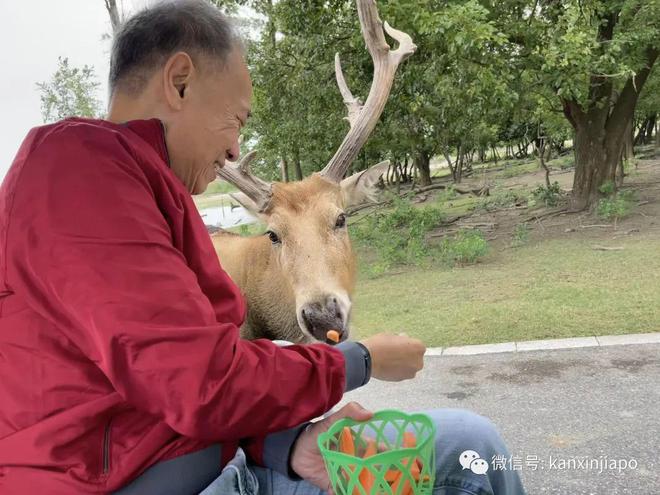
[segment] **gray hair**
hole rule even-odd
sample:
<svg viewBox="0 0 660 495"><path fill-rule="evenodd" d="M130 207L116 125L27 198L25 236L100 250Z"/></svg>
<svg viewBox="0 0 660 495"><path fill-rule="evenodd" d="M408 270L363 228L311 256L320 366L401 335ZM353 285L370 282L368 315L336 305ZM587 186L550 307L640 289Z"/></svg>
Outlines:
<svg viewBox="0 0 660 495"><path fill-rule="evenodd" d="M128 92L140 93L153 71L177 51L186 51L193 57L203 55L215 58L222 64L235 46L240 44L238 37L227 18L217 9L204 0L166 0L139 12L126 21L115 34L112 47L109 77L109 86L111 95L119 87Z"/></svg>

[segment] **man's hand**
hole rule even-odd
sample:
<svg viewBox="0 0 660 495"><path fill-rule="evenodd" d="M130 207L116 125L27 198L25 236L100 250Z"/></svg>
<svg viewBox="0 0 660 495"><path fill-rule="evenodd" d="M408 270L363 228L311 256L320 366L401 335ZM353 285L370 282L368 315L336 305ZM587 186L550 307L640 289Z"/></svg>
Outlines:
<svg viewBox="0 0 660 495"><path fill-rule="evenodd" d="M400 381L416 377L416 373L422 369L424 364L423 359L426 348L420 340L411 338L404 334L394 335L382 333L366 339L360 342L370 351L372 364L371 377L386 381Z"/></svg>
<svg viewBox="0 0 660 495"><path fill-rule="evenodd" d="M331 425L338 420L347 417L359 421L365 421L372 418L373 413L363 408L357 402L351 402L327 418L312 424L299 436L293 447L290 462L291 467L299 476L332 495L329 478L317 442L318 435L328 430Z"/></svg>

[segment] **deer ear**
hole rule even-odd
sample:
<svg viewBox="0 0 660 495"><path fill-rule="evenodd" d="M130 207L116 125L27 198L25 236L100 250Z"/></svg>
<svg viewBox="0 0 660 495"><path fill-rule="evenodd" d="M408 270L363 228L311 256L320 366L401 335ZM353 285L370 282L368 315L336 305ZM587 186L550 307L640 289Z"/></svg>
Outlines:
<svg viewBox="0 0 660 495"><path fill-rule="evenodd" d="M359 172L342 180L340 184L344 207L348 207L367 202L378 202L379 198L379 194L382 189L381 182L382 176L387 173L390 163L389 159L375 165L364 171Z"/></svg>
<svg viewBox="0 0 660 495"><path fill-rule="evenodd" d="M266 218L263 213L260 213L258 205L243 192L237 192L235 193L230 193L229 196L240 205L248 211L248 213L262 222L266 221Z"/></svg>

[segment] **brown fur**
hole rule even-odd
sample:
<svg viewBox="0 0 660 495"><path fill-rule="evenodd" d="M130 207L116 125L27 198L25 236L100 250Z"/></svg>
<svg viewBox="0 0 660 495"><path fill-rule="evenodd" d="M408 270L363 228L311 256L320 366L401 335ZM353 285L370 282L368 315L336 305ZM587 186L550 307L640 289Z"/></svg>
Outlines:
<svg viewBox="0 0 660 495"><path fill-rule="evenodd" d="M249 339L264 338L297 342L309 342L314 340L312 336L302 330L299 321L300 310L304 304L320 300L325 295L337 296L346 313L345 331L348 336L348 325L356 274L356 262L347 229L334 229L337 218L349 205L344 203L349 197L363 197L375 194L371 190L358 192L357 188L372 187L373 180L357 181L355 176L337 184L315 174L299 182L273 184L273 194L268 209L262 213L254 213L283 240L281 245L273 245L267 235L247 237L221 232L211 236L222 266L243 291L248 303L248 316L242 329L242 336ZM383 169L377 165L373 172L374 176L382 175Z"/></svg>

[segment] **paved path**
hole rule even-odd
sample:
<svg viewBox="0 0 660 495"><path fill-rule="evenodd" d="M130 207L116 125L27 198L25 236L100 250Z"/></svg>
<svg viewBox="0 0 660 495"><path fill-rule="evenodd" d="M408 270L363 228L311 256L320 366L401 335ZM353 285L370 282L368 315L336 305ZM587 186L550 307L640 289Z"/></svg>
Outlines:
<svg viewBox="0 0 660 495"><path fill-rule="evenodd" d="M415 381L393 384L374 380L364 388L346 395L346 400L359 400L364 406L375 410L393 407L408 411L447 407L467 408L491 418L499 427L512 452L522 463L521 475L529 494L586 495L660 495L660 361L660 344L639 344L493 354L427 356L424 370ZM617 470L579 467L588 458L600 463L621 459L637 463L636 469ZM532 469L534 456L540 461L536 470ZM574 464L561 467L562 460Z"/></svg>

